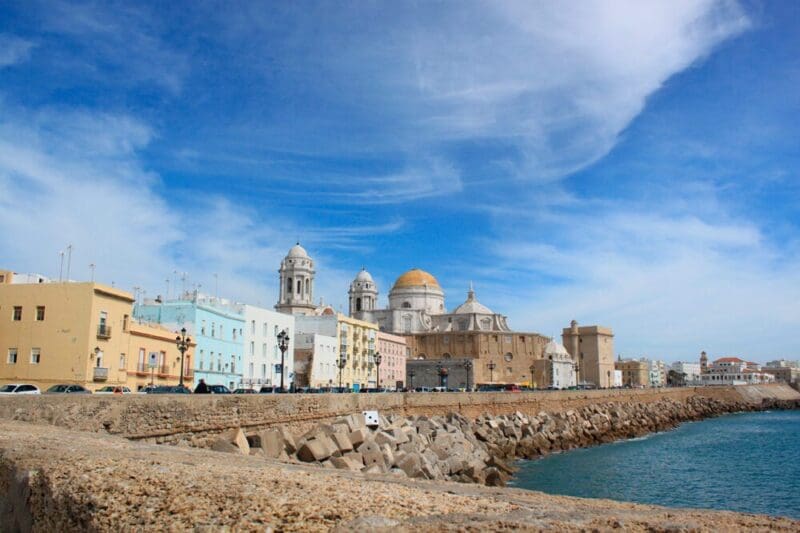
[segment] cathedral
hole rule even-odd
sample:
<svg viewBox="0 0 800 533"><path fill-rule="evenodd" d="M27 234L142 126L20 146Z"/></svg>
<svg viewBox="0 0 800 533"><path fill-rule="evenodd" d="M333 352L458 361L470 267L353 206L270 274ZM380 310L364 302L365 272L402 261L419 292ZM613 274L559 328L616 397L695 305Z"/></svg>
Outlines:
<svg viewBox="0 0 800 533"><path fill-rule="evenodd" d="M432 332L479 331L510 331L505 316L493 312L477 300L473 289L470 285L466 301L449 313L445 310L444 293L436 278L427 272L415 268L404 273L398 277L389 293L389 306L385 309L376 309L378 297L378 289L372 277L366 270L362 269L350 285L349 294L349 314L356 318L376 323L381 330L404 335Z"/></svg>

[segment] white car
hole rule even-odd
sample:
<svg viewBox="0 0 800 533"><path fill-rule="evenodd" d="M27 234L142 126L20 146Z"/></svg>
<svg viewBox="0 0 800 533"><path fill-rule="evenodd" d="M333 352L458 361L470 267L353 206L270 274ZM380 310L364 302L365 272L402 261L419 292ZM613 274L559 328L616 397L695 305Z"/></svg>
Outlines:
<svg viewBox="0 0 800 533"><path fill-rule="evenodd" d="M131 394L131 390L127 387L123 386L105 386L95 391L95 394Z"/></svg>
<svg viewBox="0 0 800 533"><path fill-rule="evenodd" d="M0 395L24 394L31 395L37 395L41 394L39 388L34 385L26 384L7 384L0 387Z"/></svg>

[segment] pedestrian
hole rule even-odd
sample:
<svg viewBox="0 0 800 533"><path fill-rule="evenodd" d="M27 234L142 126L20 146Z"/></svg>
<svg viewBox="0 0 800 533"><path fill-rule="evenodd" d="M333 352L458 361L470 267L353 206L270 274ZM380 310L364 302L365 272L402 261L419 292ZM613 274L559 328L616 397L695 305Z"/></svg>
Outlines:
<svg viewBox="0 0 800 533"><path fill-rule="evenodd" d="M199 382L194 391L194 393L199 394L207 394L210 392L208 387L205 382L204 379L200 379Z"/></svg>

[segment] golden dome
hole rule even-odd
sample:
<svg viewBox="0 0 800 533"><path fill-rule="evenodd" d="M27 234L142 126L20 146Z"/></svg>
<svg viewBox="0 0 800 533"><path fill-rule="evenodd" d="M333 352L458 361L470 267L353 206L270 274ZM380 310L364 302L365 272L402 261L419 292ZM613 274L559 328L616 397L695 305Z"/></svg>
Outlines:
<svg viewBox="0 0 800 533"><path fill-rule="evenodd" d="M439 288L440 288L439 284L435 277L420 269L416 268L408 271L398 277L394 285L394 288L399 288L429 286Z"/></svg>

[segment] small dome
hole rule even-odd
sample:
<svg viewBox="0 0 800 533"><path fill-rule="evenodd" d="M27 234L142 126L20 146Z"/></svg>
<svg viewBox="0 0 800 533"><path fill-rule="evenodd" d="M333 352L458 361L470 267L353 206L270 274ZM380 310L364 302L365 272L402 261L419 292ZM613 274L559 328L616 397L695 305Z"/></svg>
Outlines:
<svg viewBox="0 0 800 533"><path fill-rule="evenodd" d="M305 249L298 243L290 249L287 255L287 257L309 258L309 257Z"/></svg>
<svg viewBox="0 0 800 533"><path fill-rule="evenodd" d="M553 355L561 355L571 357L569 353L566 349L562 344L555 341L556 340L551 340L544 348L544 356Z"/></svg>
<svg viewBox="0 0 800 533"><path fill-rule="evenodd" d="M455 309L453 313L456 314L484 314L493 315L494 313L487 307L477 301L474 291L471 285L469 290L467 300Z"/></svg>
<svg viewBox="0 0 800 533"><path fill-rule="evenodd" d="M355 281L364 282L372 282L374 283L373 279L369 272L364 269L366 268L362 268L362 269L357 275L355 279Z"/></svg>
<svg viewBox="0 0 800 533"><path fill-rule="evenodd" d="M435 277L420 269L416 268L408 271L398 277L393 288L421 287L426 285L431 287L440 288L439 284Z"/></svg>

